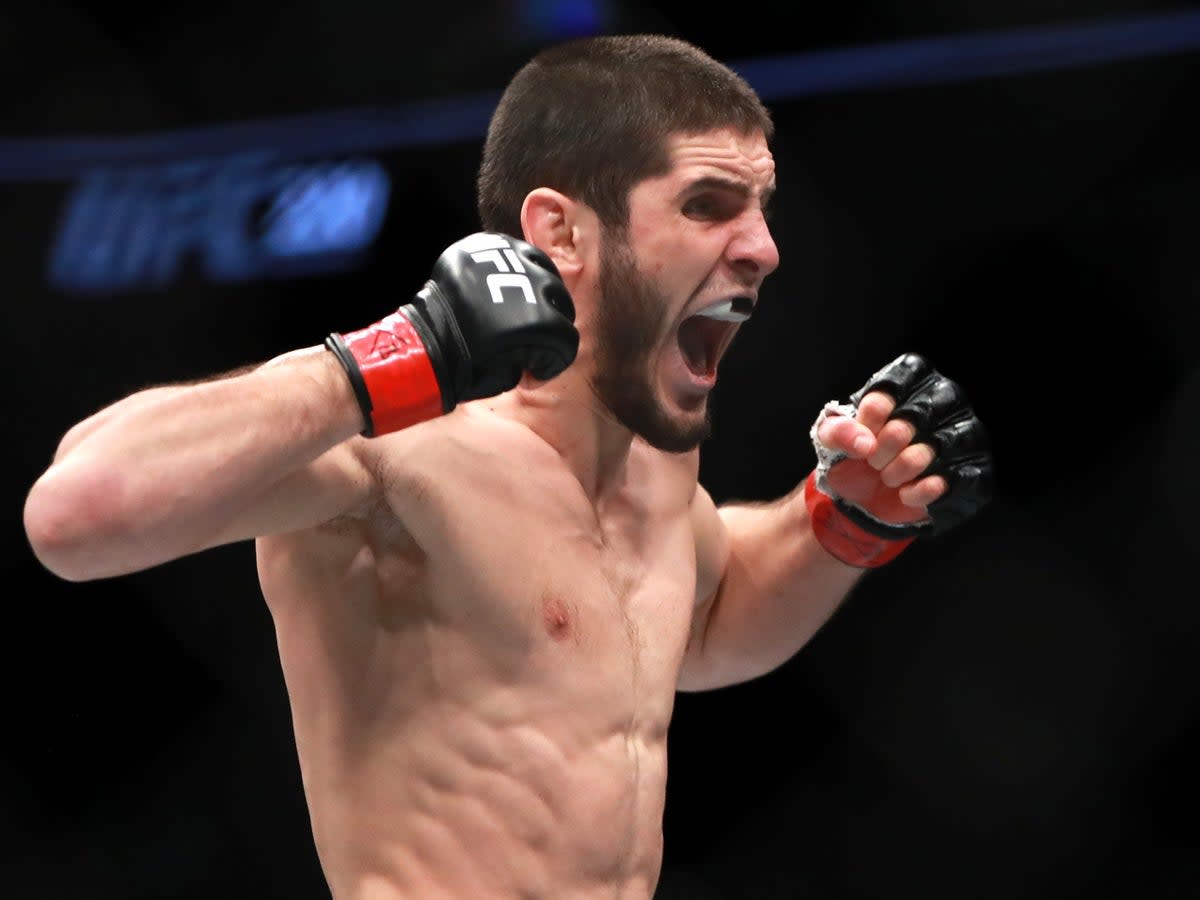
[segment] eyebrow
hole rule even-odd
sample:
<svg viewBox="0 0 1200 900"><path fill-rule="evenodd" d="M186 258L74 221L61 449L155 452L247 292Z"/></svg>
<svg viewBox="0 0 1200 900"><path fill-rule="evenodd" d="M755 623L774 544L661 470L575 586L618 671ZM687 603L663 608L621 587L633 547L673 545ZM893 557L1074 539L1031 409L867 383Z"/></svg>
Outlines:
<svg viewBox="0 0 1200 900"><path fill-rule="evenodd" d="M751 188L743 181L725 178L718 176L704 176L689 183L680 191L679 198L709 190L719 190L734 193L745 199L749 199L752 195ZM762 207L767 207L775 192L776 186L773 182L763 190L760 201Z"/></svg>

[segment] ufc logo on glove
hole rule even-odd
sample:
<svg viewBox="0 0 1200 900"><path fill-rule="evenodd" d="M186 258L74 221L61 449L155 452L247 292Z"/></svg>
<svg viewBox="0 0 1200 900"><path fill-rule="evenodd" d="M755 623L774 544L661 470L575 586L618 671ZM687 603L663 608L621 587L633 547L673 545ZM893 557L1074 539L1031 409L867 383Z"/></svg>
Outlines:
<svg viewBox="0 0 1200 900"><path fill-rule="evenodd" d="M558 375L576 358L579 336L574 326L574 303L553 262L544 251L518 238L493 232L481 232L455 242L442 253L426 283L409 302L365 328L344 334L331 333L325 343L346 371L364 416L363 436L383 435L451 411L461 402L494 395L513 388L525 372L542 381ZM504 290L520 289L525 303L505 302Z"/></svg>
<svg viewBox="0 0 1200 900"><path fill-rule="evenodd" d="M524 273L525 269L511 244L501 235L492 233L481 233L464 240L462 249L468 252L473 261L480 264L490 263L500 270L487 276L486 283L494 303L504 303L502 292L503 288L520 288L527 303L536 304L536 300L531 282Z"/></svg>

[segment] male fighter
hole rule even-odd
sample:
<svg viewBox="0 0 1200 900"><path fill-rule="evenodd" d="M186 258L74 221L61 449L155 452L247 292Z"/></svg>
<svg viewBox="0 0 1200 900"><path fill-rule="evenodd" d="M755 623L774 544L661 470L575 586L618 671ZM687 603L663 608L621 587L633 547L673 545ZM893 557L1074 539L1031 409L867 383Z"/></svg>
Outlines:
<svg viewBox="0 0 1200 900"><path fill-rule="evenodd" d="M47 567L69 581L119 576L233 541L255 539L261 587L274 621L317 853L335 898L650 898L662 864L668 729L675 695L763 677L798 652L864 576L924 536L969 519L990 497L992 463L986 435L960 387L915 353L885 364L851 397L820 410L813 427L817 463L784 498L718 507L696 479L720 362L780 260L765 215L776 180L770 115L743 79L695 47L669 37L637 35L585 39L541 52L512 79L490 125L477 185L483 230L450 244L422 288L369 325L338 333L249 370L194 384L147 388L73 426L26 500L25 525L34 551Z"/></svg>

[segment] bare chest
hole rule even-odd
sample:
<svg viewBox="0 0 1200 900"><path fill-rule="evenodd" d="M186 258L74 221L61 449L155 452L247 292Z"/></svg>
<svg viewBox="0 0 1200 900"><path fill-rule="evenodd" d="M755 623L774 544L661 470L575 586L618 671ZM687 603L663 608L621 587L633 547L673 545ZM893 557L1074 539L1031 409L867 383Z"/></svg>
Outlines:
<svg viewBox="0 0 1200 900"><path fill-rule="evenodd" d="M461 482L428 498L430 526L420 537L421 554L381 551L379 567L386 605L400 621L420 628L445 659L460 653L466 665L489 668L488 676L511 682L533 681L560 685L579 702L613 702L606 692L672 697L696 606L695 548L685 506L650 492L618 498L599 508L552 480L549 487L507 482L493 475L486 483Z"/></svg>
<svg viewBox="0 0 1200 900"><path fill-rule="evenodd" d="M470 613L485 622L492 639L503 638L515 647L553 657L572 655L579 661L628 657L632 663L659 660L665 664L682 653L694 608L696 579L693 543L683 521L640 519L582 525L572 517L516 517L511 510L500 526L486 534L461 535L452 543L456 549L443 557L427 556L429 589L444 602L444 611Z"/></svg>

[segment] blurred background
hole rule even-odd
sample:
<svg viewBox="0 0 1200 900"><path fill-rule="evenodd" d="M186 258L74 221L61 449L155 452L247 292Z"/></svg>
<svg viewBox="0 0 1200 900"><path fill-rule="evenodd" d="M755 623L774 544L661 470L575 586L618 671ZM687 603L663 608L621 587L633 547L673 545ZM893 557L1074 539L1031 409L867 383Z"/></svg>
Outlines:
<svg viewBox="0 0 1200 900"><path fill-rule="evenodd" d="M844 398L900 351L920 351L967 389L994 438L999 494L975 521L871 574L827 627L790 663L753 683L679 698L672 737L662 900L941 900L1172 900L1199 896L1200 615L1196 585L1200 377L1200 4L1085 0L700 6L679 2L515 0L431 8L373 0L41 3L0 10L0 235L9 335L4 638L0 765L0 896L8 900L317 900L327 896L310 837L274 641L248 544L222 548L127 577L69 585L37 566L20 526L23 498L69 425L138 387L211 375L371 322L411 296L444 245L477 228L472 182L487 117L507 78L541 46L583 33L657 31L691 39L747 75L776 112L779 189L773 226L784 261L724 365L701 476L716 499L768 499L790 489L814 463L806 431L824 401Z"/></svg>

